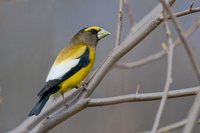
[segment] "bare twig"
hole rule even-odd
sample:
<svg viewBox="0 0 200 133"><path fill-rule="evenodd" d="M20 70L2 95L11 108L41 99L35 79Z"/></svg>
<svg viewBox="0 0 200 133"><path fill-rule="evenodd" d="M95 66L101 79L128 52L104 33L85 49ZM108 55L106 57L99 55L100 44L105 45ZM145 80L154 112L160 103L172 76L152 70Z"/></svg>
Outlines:
<svg viewBox="0 0 200 133"><path fill-rule="evenodd" d="M175 130L179 128L183 128L181 127L185 126L186 122L187 124L187 119L185 119L180 121L179 121L171 124L163 127L157 130L159 131L156 132L160 133L164 133L173 132L171 131ZM140 132L143 133L150 133L150 131L146 131L144 132ZM197 124L200 124L200 118L197 122Z"/></svg>
<svg viewBox="0 0 200 133"><path fill-rule="evenodd" d="M3 97L0 96L0 103L1 105L3 101ZM0 86L0 94L2 90Z"/></svg>
<svg viewBox="0 0 200 133"><path fill-rule="evenodd" d="M120 44L120 40L122 28L123 19L124 7L124 0L119 0L119 9L118 14L117 29L116 34L115 47L118 47Z"/></svg>
<svg viewBox="0 0 200 133"><path fill-rule="evenodd" d="M3 102L3 97L0 97L0 104L4 103Z"/></svg>
<svg viewBox="0 0 200 133"><path fill-rule="evenodd" d="M183 127L188 121L186 119L181 121L180 121L169 125L161 128L158 130L158 133L164 133L175 130L176 129ZM200 120L198 120L197 123L200 124Z"/></svg>
<svg viewBox="0 0 200 133"><path fill-rule="evenodd" d="M137 61L131 62L117 63L116 62L115 68L128 69L132 69L140 67L149 63L153 63L152 62L163 58L166 54L164 50L161 50L161 51L146 57Z"/></svg>
<svg viewBox="0 0 200 133"><path fill-rule="evenodd" d="M171 83L172 83L172 66L173 62L174 46L172 38L172 35L167 22L167 17L165 11L163 12L164 16L164 25L166 33L168 40L168 50L167 54L168 56L167 71L167 75L165 84L164 91L160 104L158 110L156 114L156 116L153 127L151 132L154 133L156 133L159 126L163 111L166 103L168 91L169 91ZM160 1L164 2L164 0L160 0Z"/></svg>
<svg viewBox="0 0 200 133"><path fill-rule="evenodd" d="M128 17L130 25L133 26L134 24L134 16L131 10L129 5L128 0L124 0L124 5L125 11Z"/></svg>
<svg viewBox="0 0 200 133"><path fill-rule="evenodd" d="M161 99L161 98L164 93L162 92L155 92L153 93L146 93L132 94L116 96L112 97L104 98L98 98L90 99L87 106L89 107L106 106L111 105L124 103L131 102L139 102L150 101L157 100ZM169 92L167 96L169 97L167 98L174 98L183 97L187 96L196 95L200 88L199 86L196 87L188 88L176 90L170 91Z"/></svg>
<svg viewBox="0 0 200 133"><path fill-rule="evenodd" d="M194 23L189 29L185 31L184 36L187 40L189 37L190 35L191 37L192 33L194 33L200 26L200 19L197 19ZM181 44L181 39L179 38L177 38L174 43L176 47L177 46Z"/></svg>
<svg viewBox="0 0 200 133"><path fill-rule="evenodd" d="M173 15L176 17L180 17L190 14L198 12L200 12L200 8L198 7L199 8L194 8L190 9L190 8L183 11L178 12ZM171 16L168 16L168 19L172 19ZM164 19L164 17L160 17L163 19Z"/></svg>
<svg viewBox="0 0 200 133"><path fill-rule="evenodd" d="M184 128L183 133L193 133L195 128L197 119L198 119L200 108L200 101L199 103L200 99L200 91L199 91L197 96L196 97L192 106L188 114L187 118L188 120Z"/></svg>
<svg viewBox="0 0 200 133"><path fill-rule="evenodd" d="M139 94L139 90L141 89L141 85L139 83L136 88L136 94Z"/></svg>
<svg viewBox="0 0 200 133"><path fill-rule="evenodd" d="M189 8L189 11L191 11L193 7L193 6L195 3L195 1L193 0Z"/></svg>
<svg viewBox="0 0 200 133"><path fill-rule="evenodd" d="M177 129L182 127L186 124L187 120L181 120L181 121L174 123L171 124L167 126L163 127L158 130L158 133L164 133Z"/></svg>

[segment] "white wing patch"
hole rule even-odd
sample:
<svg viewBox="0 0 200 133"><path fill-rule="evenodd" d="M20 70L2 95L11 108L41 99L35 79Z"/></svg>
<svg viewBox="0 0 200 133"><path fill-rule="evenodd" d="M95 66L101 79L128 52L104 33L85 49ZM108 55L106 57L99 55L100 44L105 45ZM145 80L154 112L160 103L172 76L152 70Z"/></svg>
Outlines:
<svg viewBox="0 0 200 133"><path fill-rule="evenodd" d="M53 65L47 77L46 82L48 82L50 80L58 79L62 77L62 76L68 72L79 63L80 59L72 59L74 60L70 60L62 63L58 65Z"/></svg>

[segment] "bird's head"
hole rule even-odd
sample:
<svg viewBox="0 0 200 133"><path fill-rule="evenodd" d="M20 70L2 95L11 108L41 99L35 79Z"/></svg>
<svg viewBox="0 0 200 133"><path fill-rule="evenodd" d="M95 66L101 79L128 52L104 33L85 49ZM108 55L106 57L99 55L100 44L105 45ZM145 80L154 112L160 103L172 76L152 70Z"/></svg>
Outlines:
<svg viewBox="0 0 200 133"><path fill-rule="evenodd" d="M110 33L102 28L97 26L90 26L92 27L87 27L81 30L73 37L72 41L77 41L89 44L90 45L96 47L97 44L99 40L109 35L110 35Z"/></svg>

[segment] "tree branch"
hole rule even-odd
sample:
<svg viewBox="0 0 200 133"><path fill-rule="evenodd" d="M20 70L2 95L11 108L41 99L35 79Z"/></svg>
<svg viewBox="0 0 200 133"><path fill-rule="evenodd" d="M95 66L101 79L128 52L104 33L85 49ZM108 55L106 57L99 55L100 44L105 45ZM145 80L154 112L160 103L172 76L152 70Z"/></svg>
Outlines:
<svg viewBox="0 0 200 133"><path fill-rule="evenodd" d="M158 128L158 133L166 133L170 132L179 128L183 128L181 127L186 126L184 125L188 122L187 119L183 119L185 120L182 120L178 122L173 123L169 125L163 127L159 129ZM197 122L197 124L200 124L200 118ZM144 131L146 132L141 132L144 133L148 133L151 131Z"/></svg>
<svg viewBox="0 0 200 133"><path fill-rule="evenodd" d="M188 120L184 128L183 133L193 133L195 128L196 123L199 115L200 107L200 101L199 103L200 99L200 91L199 91L197 96L196 97L192 106L188 114L187 118Z"/></svg>
<svg viewBox="0 0 200 133"><path fill-rule="evenodd" d="M186 126L184 125L188 122L185 118L185 120L180 121L169 125L161 128L158 130L158 133L164 133L175 130L176 129L180 128L184 126ZM199 125L200 121L200 120L198 120L197 122Z"/></svg>
<svg viewBox="0 0 200 133"><path fill-rule="evenodd" d="M175 17L179 17L187 15L198 12L200 12L200 8L198 7L196 8L188 9L184 11L179 12L174 14ZM170 15L169 18L170 19L171 19Z"/></svg>
<svg viewBox="0 0 200 133"><path fill-rule="evenodd" d="M125 11L128 17L130 25L133 26L134 24L134 16L131 10L130 9L129 5L128 0L124 0L124 5Z"/></svg>
<svg viewBox="0 0 200 133"><path fill-rule="evenodd" d="M130 102L140 102L149 101L158 100L162 98L163 92L153 92L155 93L137 94L132 94L117 96L105 98L98 98L90 99L87 106L89 107L106 106L118 104ZM169 91L168 95L168 98L175 98L189 96L196 95L199 90L200 90L200 86L196 86L198 87L186 88L177 90Z"/></svg>
<svg viewBox="0 0 200 133"><path fill-rule="evenodd" d="M167 69L167 73L166 80L165 84L164 91L160 104L158 110L156 114L156 117L154 122L153 127L151 132L154 133L156 133L159 126L163 111L166 103L168 91L169 91L171 83L172 83L172 72L173 58L174 50L174 46L172 38L172 35L167 22L167 17L165 11L165 10L163 11L164 17L164 26L166 33L168 41L168 51L166 51L168 56ZM165 3L164 0L160 0L162 4Z"/></svg>

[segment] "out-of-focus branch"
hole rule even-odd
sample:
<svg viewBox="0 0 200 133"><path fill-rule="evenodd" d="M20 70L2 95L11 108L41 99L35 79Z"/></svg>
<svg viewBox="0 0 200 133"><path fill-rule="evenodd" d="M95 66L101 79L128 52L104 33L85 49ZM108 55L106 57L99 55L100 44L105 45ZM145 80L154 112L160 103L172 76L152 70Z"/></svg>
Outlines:
<svg viewBox="0 0 200 133"><path fill-rule="evenodd" d="M158 133L164 133L175 130L176 129L183 127L188 121L186 119L181 121L180 121L169 125L161 128L158 130ZM199 121L198 119L197 124L200 124L200 120Z"/></svg>
<svg viewBox="0 0 200 133"><path fill-rule="evenodd" d="M189 6L189 10L193 10L192 9L195 3L195 0L193 0L191 3L190 8Z"/></svg>
<svg viewBox="0 0 200 133"><path fill-rule="evenodd" d="M117 27L116 34L115 47L118 47L120 45L120 41L122 28L123 19L124 7L124 0L119 0L119 9L118 14Z"/></svg>
<svg viewBox="0 0 200 133"><path fill-rule="evenodd" d="M153 62L163 58L166 54L164 50L161 50L161 51L154 54L148 56L144 58L137 61L132 62L116 63L115 68L126 69L132 69L137 68L142 66Z"/></svg>
<svg viewBox="0 0 200 133"><path fill-rule="evenodd" d="M163 127L158 130L158 133L164 133L177 129L182 127L186 124L187 120L181 120L181 121L171 124L167 126Z"/></svg>
<svg viewBox="0 0 200 133"><path fill-rule="evenodd" d="M131 10L129 5L128 0L124 0L124 5L125 11L128 17L130 25L133 26L134 24L134 16Z"/></svg>
<svg viewBox="0 0 200 133"><path fill-rule="evenodd" d="M158 100L162 98L163 92L156 92L152 93L147 93L141 94L143 93L135 94L131 94L118 96L103 98L98 98L90 99L88 103L87 107L91 107L104 106L112 105L124 103L131 102L140 102L149 101ZM186 88L177 90L169 91L168 95L168 98L175 98L189 96L196 95L199 90L200 90L200 86L196 86L198 87Z"/></svg>
<svg viewBox="0 0 200 133"><path fill-rule="evenodd" d="M199 115L200 107L200 90L195 98L194 102L188 114L187 119L188 119L183 131L183 133L193 133L195 129L196 123Z"/></svg>
<svg viewBox="0 0 200 133"><path fill-rule="evenodd" d="M179 121L171 124L163 127L159 129L158 129L157 133L165 133L172 132L172 131L177 129L180 128L184 127L187 122L187 119L185 119L180 121ZM140 132L143 133L150 133L150 131L146 131L144 132ZM197 124L200 124L200 118L197 122Z"/></svg>
<svg viewBox="0 0 200 133"><path fill-rule="evenodd" d="M3 102L3 97L0 97L0 104L4 103Z"/></svg>
<svg viewBox="0 0 200 133"><path fill-rule="evenodd" d="M3 101L3 97L0 96L0 103L1 105ZM0 86L0 94L2 90Z"/></svg>
<svg viewBox="0 0 200 133"><path fill-rule="evenodd" d="M133 62L116 63L115 66L117 68L127 69L131 69L136 68L141 66L152 62L160 59L166 55L165 51L163 50L161 50L161 51L155 54L153 54L140 60ZM190 27L184 34L185 38L188 38L191 34L192 33L198 29L200 25L200 20L198 19L195 23L195 24ZM187 10L176 13L175 14L176 17L179 17L187 15L193 13L200 12L200 8L193 8L191 9L187 9ZM175 45L176 46L181 43L180 37L179 39L176 39L174 43ZM164 19L163 16L161 17L162 21ZM169 19L172 17L168 16Z"/></svg>
<svg viewBox="0 0 200 133"><path fill-rule="evenodd" d="M157 112L156 115L155 119L151 133L156 133L159 126L163 111L166 103L168 92L170 88L170 86L172 82L172 69L173 63L174 47L175 45L173 44L172 35L168 25L167 18L167 14L166 16L165 10L163 11L164 17L164 27L167 37L168 43L168 47L166 52L168 57L167 66L167 73L166 80L165 84L164 91L159 107ZM164 0L160 0L162 4L164 1Z"/></svg>

